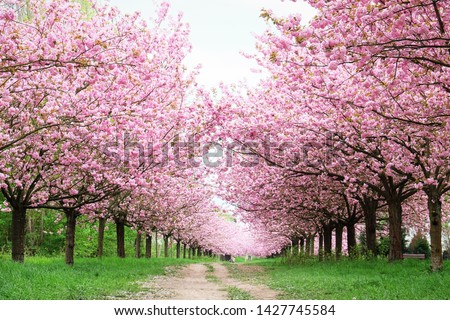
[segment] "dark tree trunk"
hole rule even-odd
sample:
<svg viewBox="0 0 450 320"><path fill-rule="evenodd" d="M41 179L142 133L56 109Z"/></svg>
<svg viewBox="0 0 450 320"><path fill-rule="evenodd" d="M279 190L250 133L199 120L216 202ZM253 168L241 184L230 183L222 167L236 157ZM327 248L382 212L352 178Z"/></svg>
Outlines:
<svg viewBox="0 0 450 320"><path fill-rule="evenodd" d="M361 206L364 214L365 227L366 239L366 248L369 254L377 255L376 237L376 233L377 221L376 212L378 208L378 201L374 199L364 197L364 201L360 201Z"/></svg>
<svg viewBox="0 0 450 320"><path fill-rule="evenodd" d="M157 259L160 255L160 251L158 245L158 233L159 232L155 231L155 251L156 257Z"/></svg>
<svg viewBox="0 0 450 320"><path fill-rule="evenodd" d="M23 263L24 261L25 246L26 214L26 209L23 205L12 206L12 226L11 230L12 246L12 260L14 261Z"/></svg>
<svg viewBox="0 0 450 320"><path fill-rule="evenodd" d="M181 242L180 240L176 240L176 257L178 260L181 256Z"/></svg>
<svg viewBox="0 0 450 320"><path fill-rule="evenodd" d="M324 240L323 231L319 232L319 250L318 248L319 252L318 253L319 261L322 261L323 259L323 246Z"/></svg>
<svg viewBox="0 0 450 320"><path fill-rule="evenodd" d="M189 245L188 254L188 259L192 259L192 249Z"/></svg>
<svg viewBox="0 0 450 320"><path fill-rule="evenodd" d="M333 223L329 223L323 227L324 246L324 250L325 258L327 258L327 259L331 257L332 247L332 234L334 227Z"/></svg>
<svg viewBox="0 0 450 320"><path fill-rule="evenodd" d="M169 236L164 235L163 237L164 241L164 257L167 258L169 257Z"/></svg>
<svg viewBox="0 0 450 320"><path fill-rule="evenodd" d="M347 233L347 242L348 252L350 257L354 257L356 246L356 233L355 226L353 223L349 223L346 225Z"/></svg>
<svg viewBox="0 0 450 320"><path fill-rule="evenodd" d="M104 244L104 235L106 223L106 218L100 218L99 221L99 225L97 247L97 257L99 257L99 258L103 256Z"/></svg>
<svg viewBox="0 0 450 320"><path fill-rule="evenodd" d="M135 257L139 259L140 257L141 259L141 249L142 235L140 231L137 231L137 234L135 242Z"/></svg>
<svg viewBox="0 0 450 320"><path fill-rule="evenodd" d="M183 243L183 259L186 259L186 245L187 244Z"/></svg>
<svg viewBox="0 0 450 320"><path fill-rule="evenodd" d="M116 219L116 228L117 248L117 256L121 258L125 258L125 224L122 220L118 219Z"/></svg>
<svg viewBox="0 0 450 320"><path fill-rule="evenodd" d="M439 193L438 193L433 186L432 190L428 190L428 206L430 225L430 234L431 256L431 268L432 272L442 270L443 266L442 243L442 205Z"/></svg>
<svg viewBox="0 0 450 320"><path fill-rule="evenodd" d="M335 248L336 258L338 261L342 255L343 236L343 224L341 223L337 223L335 233Z"/></svg>
<svg viewBox="0 0 450 320"><path fill-rule="evenodd" d="M75 240L76 224L76 220L78 215L76 211L73 209L64 209L64 211L66 218L66 238L65 259L65 263L68 265L73 265L74 263L74 254Z"/></svg>
<svg viewBox="0 0 450 320"><path fill-rule="evenodd" d="M391 261L399 260L403 258L402 249L402 208L401 201L397 199L390 199L386 202L388 203L389 223L389 254L388 258L390 262Z"/></svg>
<svg viewBox="0 0 450 320"><path fill-rule="evenodd" d="M152 236L151 234L147 234L146 237L146 250L145 257L147 258L151 258L152 256Z"/></svg>

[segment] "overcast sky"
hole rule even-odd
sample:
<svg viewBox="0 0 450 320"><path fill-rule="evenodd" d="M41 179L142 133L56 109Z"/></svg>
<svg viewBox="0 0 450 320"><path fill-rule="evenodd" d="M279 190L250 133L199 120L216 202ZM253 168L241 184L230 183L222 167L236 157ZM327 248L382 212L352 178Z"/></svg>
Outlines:
<svg viewBox="0 0 450 320"><path fill-rule="evenodd" d="M240 52L250 53L255 52L255 40L253 34L262 34L267 27L265 21L259 17L261 8L270 9L278 15L288 15L292 13L300 13L304 20L311 19L314 14L313 8L301 1L296 2L276 0L170 0L172 13L184 12L184 21L189 23L191 31L190 40L193 46L192 53L186 63L190 68L201 63L202 69L197 82L208 87L213 87L222 81L226 83L234 83L246 78L251 83L255 83L259 76L251 72L251 68L255 66L252 62L242 56ZM152 17L155 9L155 2L150 0L110 0L110 3L118 7L124 12L141 11L143 17Z"/></svg>

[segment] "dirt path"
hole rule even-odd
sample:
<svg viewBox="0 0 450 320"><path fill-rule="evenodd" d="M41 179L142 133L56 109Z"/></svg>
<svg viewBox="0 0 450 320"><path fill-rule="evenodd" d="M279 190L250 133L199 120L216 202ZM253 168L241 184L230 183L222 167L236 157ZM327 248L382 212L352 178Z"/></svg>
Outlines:
<svg viewBox="0 0 450 320"><path fill-rule="evenodd" d="M257 285L239 281L230 277L228 270L225 266L219 263L207 264L190 264L175 272L171 272L171 275L156 277L149 282L143 283L143 287L149 290L136 298L147 300L222 300L228 299L228 293L227 289L230 287L235 287L248 293L255 299L262 300L270 300L275 299L278 293L263 285Z"/></svg>
<svg viewBox="0 0 450 320"><path fill-rule="evenodd" d="M214 274L218 277L221 282L227 286L232 286L247 292L256 300L275 300L279 292L275 291L264 285L248 283L249 282L244 282L231 278L228 271L227 267L222 264L214 263L213 266L214 270Z"/></svg>

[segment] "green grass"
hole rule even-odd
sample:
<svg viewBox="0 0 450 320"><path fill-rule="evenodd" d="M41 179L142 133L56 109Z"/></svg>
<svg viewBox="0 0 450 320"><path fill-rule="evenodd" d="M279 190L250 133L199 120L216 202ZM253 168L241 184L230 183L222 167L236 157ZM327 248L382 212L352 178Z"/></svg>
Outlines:
<svg viewBox="0 0 450 320"><path fill-rule="evenodd" d="M205 276L208 282L209 281L215 283L220 283L220 281L218 277L214 275L214 267L210 264L205 264L203 265L207 268L206 275L207 276Z"/></svg>
<svg viewBox="0 0 450 320"><path fill-rule="evenodd" d="M151 259L142 259L128 258L124 259L114 258L104 258L100 260L95 258L77 258L73 267L66 266L62 257L53 258L35 257L27 257L26 262L22 264L11 262L9 256L0 256L0 300L7 300L11 299L18 300L72 300L120 298L125 298L132 293L142 291L137 281L147 280L151 276L164 274L165 267L181 265L192 261L167 258Z"/></svg>
<svg viewBox="0 0 450 320"><path fill-rule="evenodd" d="M252 300L253 298L249 293L245 291L233 286L229 286L228 288L227 286L228 298L230 300Z"/></svg>
<svg viewBox="0 0 450 320"><path fill-rule="evenodd" d="M400 299L423 300L450 299L450 263L446 261L444 271L436 273L429 272L429 261L407 260L391 263L384 260L352 261L348 260L324 262L310 260L303 263L290 265L284 264L278 259L267 259L248 262L243 266L263 266L267 275L256 275L256 281L266 278L266 282L271 288L283 291L279 299L304 299L349 300L353 299L364 300L396 300Z"/></svg>

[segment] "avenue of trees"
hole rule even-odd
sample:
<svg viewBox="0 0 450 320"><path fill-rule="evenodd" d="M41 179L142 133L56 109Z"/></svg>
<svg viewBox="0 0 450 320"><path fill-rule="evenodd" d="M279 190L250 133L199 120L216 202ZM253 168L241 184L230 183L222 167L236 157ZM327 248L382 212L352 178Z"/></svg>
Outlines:
<svg viewBox="0 0 450 320"><path fill-rule="evenodd" d="M124 15L114 8L85 1L41 0L18 1L1 0L0 7L0 187L4 201L2 214L11 214L12 260L24 262L27 214L30 210L41 209L59 211L66 219L66 263L74 264L76 222L80 216L98 223L100 236L107 221L115 223L117 230L117 255L124 256L123 242L124 228L130 226L143 236L136 241L151 241L155 232L177 244L177 257L185 246L217 254L270 256L289 246L296 246L306 255L314 254L314 244L323 256L351 254L362 237L366 254L376 255L381 234L389 238L389 261L403 259L403 230L407 228L428 233L431 246L431 270L437 271L443 268L442 228L447 222L446 198L450 187L450 100L450 3L442 0L306 1L318 11L316 17L308 24L303 23L300 14L277 18L269 11L261 11L270 28L257 38L258 53L253 56L267 76L254 88L221 88L220 94L213 97L195 82L196 73L185 68L184 61L190 50L188 27L180 18L169 15L169 5L163 2L149 22L138 15ZM219 163L210 163L205 157L213 146L222 148L226 157ZM234 216L227 215L217 196L235 206Z"/></svg>

